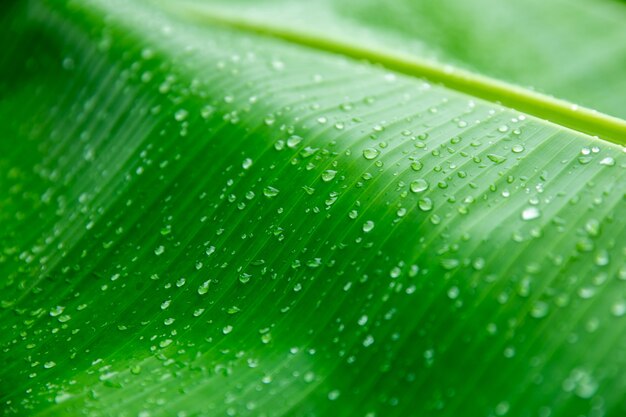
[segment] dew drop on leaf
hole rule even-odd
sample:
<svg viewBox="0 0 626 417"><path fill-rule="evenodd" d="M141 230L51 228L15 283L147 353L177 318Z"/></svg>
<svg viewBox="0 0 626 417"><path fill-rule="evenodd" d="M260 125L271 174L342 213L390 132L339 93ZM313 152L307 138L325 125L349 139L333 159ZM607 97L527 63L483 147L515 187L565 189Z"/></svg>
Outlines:
<svg viewBox="0 0 626 417"><path fill-rule="evenodd" d="M294 148L298 146L303 140L303 138L299 136L295 135L293 135L288 138L286 143L289 148Z"/></svg>
<svg viewBox="0 0 626 417"><path fill-rule="evenodd" d="M334 179L336 175L337 171L333 170L325 170L322 174L322 176L321 177L324 182L328 182Z"/></svg>
<svg viewBox="0 0 626 417"><path fill-rule="evenodd" d="M418 201L418 205L419 209L425 212L431 211L433 208L433 203L431 199L427 197L426 197L424 198L423 198Z"/></svg>
<svg viewBox="0 0 626 417"><path fill-rule="evenodd" d="M413 171L419 171L423 168L423 164L422 163L418 161L413 161L410 166Z"/></svg>
<svg viewBox="0 0 626 417"><path fill-rule="evenodd" d="M614 158L610 157L605 157L600 161L600 165L607 166L611 167L615 165L615 161Z"/></svg>
<svg viewBox="0 0 626 417"><path fill-rule="evenodd" d="M543 301L536 301L532 306L530 312L531 317L539 319L540 318L546 317L549 311L549 307L547 303Z"/></svg>
<svg viewBox="0 0 626 417"><path fill-rule="evenodd" d="M375 148L367 148L363 150L363 154L364 158L368 160L372 160L376 158L379 154L381 152Z"/></svg>
<svg viewBox="0 0 626 417"><path fill-rule="evenodd" d="M611 314L616 317L623 317L626 313L626 301L622 300L616 302L611 305Z"/></svg>
<svg viewBox="0 0 626 417"><path fill-rule="evenodd" d="M205 281L198 287L197 292L199 295L203 295L207 293L209 289L209 286L211 281L210 280L206 280L208 281Z"/></svg>
<svg viewBox="0 0 626 417"><path fill-rule="evenodd" d="M274 197L278 195L279 191L277 188L270 186L268 186L264 188L263 191L264 196L270 198Z"/></svg>
<svg viewBox="0 0 626 417"><path fill-rule="evenodd" d="M412 181L410 184L410 190L414 193L419 193L424 191L428 189L429 185L427 181L423 179L419 179Z"/></svg>
<svg viewBox="0 0 626 417"><path fill-rule="evenodd" d="M487 157L489 160L497 164L499 164L505 162L507 158L503 156L496 154L488 154Z"/></svg>
<svg viewBox="0 0 626 417"><path fill-rule="evenodd" d="M540 217L540 212L538 208L534 207L531 206L524 209L521 214L521 218L526 221L536 219Z"/></svg>
<svg viewBox="0 0 626 417"><path fill-rule="evenodd" d="M328 399L332 401L336 400L338 399L340 395L340 391L338 390L333 390L328 393Z"/></svg>
<svg viewBox="0 0 626 417"><path fill-rule="evenodd" d="M369 220L363 224L362 230L367 233L374 229L375 225L375 224L373 221Z"/></svg>

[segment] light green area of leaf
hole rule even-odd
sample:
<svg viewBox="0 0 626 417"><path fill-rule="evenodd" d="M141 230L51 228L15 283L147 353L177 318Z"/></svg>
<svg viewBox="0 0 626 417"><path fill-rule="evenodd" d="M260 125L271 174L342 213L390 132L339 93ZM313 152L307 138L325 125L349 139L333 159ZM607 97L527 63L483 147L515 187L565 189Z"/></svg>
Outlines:
<svg viewBox="0 0 626 417"><path fill-rule="evenodd" d="M376 0L328 0L308 1L286 0L186 0L197 8L225 13L266 26L324 37L391 53L403 54L447 64L537 90L624 119L626 115L626 76L626 9L623 2L612 0L549 1L533 0L506 2L495 0L451 0L429 1L397 0L381 3Z"/></svg>
<svg viewBox="0 0 626 417"><path fill-rule="evenodd" d="M626 411L626 154L623 147L413 76L328 51L189 18L137 2L102 0L58 2L33 0L16 6L1 37L10 47L0 61L0 284L1 322L0 401L8 416L501 416L622 416Z"/></svg>

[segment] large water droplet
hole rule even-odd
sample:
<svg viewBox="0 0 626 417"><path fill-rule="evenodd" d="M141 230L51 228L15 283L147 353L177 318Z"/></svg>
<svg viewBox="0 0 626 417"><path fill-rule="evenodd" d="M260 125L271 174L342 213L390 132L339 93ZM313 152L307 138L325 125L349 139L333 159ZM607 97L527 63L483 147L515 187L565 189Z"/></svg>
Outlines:
<svg viewBox="0 0 626 417"><path fill-rule="evenodd" d="M373 221L369 220L363 224L362 230L367 233L374 229L375 225L375 224Z"/></svg>
<svg viewBox="0 0 626 417"><path fill-rule="evenodd" d="M271 198L277 196L280 191L276 188L271 186L268 186L263 189L263 193L265 197Z"/></svg>
<svg viewBox="0 0 626 417"><path fill-rule="evenodd" d="M370 160L374 159L379 155L380 151L374 148L367 148L363 150L363 155L365 159Z"/></svg>
<svg viewBox="0 0 626 417"><path fill-rule="evenodd" d="M419 179L412 181L410 184L410 190L414 193L419 193L424 191L428 189L429 185L427 181L423 179Z"/></svg>
<svg viewBox="0 0 626 417"><path fill-rule="evenodd" d="M524 209L521 214L522 219L527 221L528 220L532 220L540 217L540 212L538 208L536 207L531 206Z"/></svg>

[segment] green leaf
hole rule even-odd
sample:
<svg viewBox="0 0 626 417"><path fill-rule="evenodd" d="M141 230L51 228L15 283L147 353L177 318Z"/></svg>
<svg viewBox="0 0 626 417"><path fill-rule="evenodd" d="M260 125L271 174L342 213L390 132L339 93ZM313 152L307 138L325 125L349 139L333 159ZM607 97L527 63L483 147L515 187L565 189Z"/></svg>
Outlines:
<svg viewBox="0 0 626 417"><path fill-rule="evenodd" d="M582 58L578 63L583 87L559 87L557 62L571 52L551 54L523 79L525 63L505 70L479 57L510 55L480 27L464 56L454 38L433 40L391 23L413 17L432 24L416 31L450 33L435 6L417 5L414 13L410 2L397 0L378 23L370 2L281 2L232 6L112 0L54 1L34 0L7 6L1 38L8 49L0 59L0 315L0 393L4 415L55 416L281 416L622 416L626 410L626 261L626 138L624 121L505 83L527 83L545 69L539 88L622 117L623 68L614 63ZM619 39L624 5L600 0L570 7L563 17L564 27L608 28L604 37L577 35L575 44L591 58L598 39ZM540 10L557 17L565 5L525 2L516 6L519 30L530 35L518 51L524 62L535 53L529 45L565 37L531 19ZM448 1L450 13L467 10L479 20L479 7ZM353 17L351 28L369 28L370 35L350 38L343 23ZM441 60L464 68L449 69L431 60L428 52L439 51ZM310 15L306 26L291 18ZM406 46L391 47L389 42L406 39Z"/></svg>

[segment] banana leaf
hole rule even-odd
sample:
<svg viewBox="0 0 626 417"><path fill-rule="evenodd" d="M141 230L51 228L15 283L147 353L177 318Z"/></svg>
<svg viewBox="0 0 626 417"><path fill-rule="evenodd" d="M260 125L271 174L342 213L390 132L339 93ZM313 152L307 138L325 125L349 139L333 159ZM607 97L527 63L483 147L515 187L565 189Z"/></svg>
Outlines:
<svg viewBox="0 0 626 417"><path fill-rule="evenodd" d="M298 1L28 0L0 5L3 53L0 58L0 408L6 416L524 416L623 416L626 412L626 133L625 109L626 5L607 0L499 3L494 1Z"/></svg>

